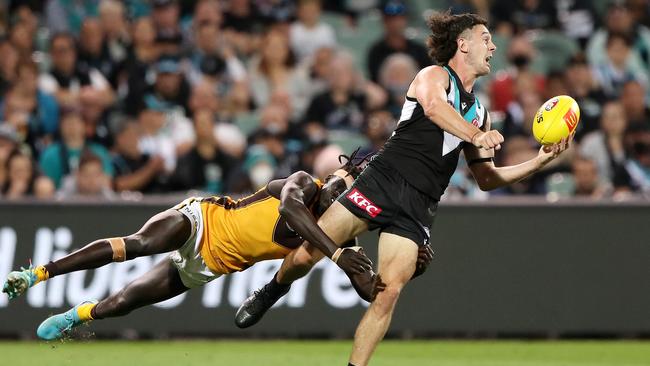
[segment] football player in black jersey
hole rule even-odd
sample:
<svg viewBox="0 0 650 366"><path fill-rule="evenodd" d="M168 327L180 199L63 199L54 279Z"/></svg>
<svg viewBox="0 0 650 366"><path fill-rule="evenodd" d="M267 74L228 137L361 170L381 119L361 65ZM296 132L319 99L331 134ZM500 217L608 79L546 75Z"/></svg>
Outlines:
<svg viewBox="0 0 650 366"><path fill-rule="evenodd" d="M492 160L495 150L499 150L504 139L498 131L490 129L490 116L472 91L476 80L490 71L490 60L496 48L484 19L474 14L451 15L447 13L434 13L429 20L431 34L428 40L429 54L436 64L422 69L411 83L397 128L380 152L372 159L356 181L319 219L319 226L338 245L368 230L380 229L379 244L378 272L385 286L370 305L356 330L353 349L349 361L351 365L362 366L367 364L376 346L385 334L401 290L412 277L416 268L419 247L429 242L431 228L439 200L456 168L461 149L481 190L490 190L516 182L536 172L568 148L573 135L554 145L542 147L535 158L514 166L495 167ZM274 280L247 300L238 311L236 321L239 326L251 326L279 298L277 286L286 286L306 273L323 256L311 247L302 247L286 257Z"/></svg>

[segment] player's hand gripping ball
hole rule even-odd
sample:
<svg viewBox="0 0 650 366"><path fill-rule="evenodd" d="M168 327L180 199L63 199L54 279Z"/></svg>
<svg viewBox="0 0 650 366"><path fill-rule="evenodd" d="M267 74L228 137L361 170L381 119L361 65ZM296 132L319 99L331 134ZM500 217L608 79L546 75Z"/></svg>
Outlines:
<svg viewBox="0 0 650 366"><path fill-rule="evenodd" d="M568 137L576 128L580 117L580 110L576 101L569 96L561 95L552 98L545 102L539 109L535 115L533 123L533 134L536 140L543 145L551 145L559 142L564 138Z"/></svg>

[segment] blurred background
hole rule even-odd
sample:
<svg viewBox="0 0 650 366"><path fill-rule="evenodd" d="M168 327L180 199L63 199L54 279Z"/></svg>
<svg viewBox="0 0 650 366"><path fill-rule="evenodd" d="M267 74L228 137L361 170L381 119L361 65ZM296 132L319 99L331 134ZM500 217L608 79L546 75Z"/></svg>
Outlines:
<svg viewBox="0 0 650 366"><path fill-rule="evenodd" d="M143 195L199 191L208 194L245 194L256 190L270 180L300 169L324 178L338 163L335 157L361 146L363 154L376 152L395 128L406 90L418 69L431 64L425 45L428 32L426 20L431 11L474 12L488 18L497 48L491 74L480 79L474 90L490 111L494 127L507 139L496 160L497 165L515 164L532 157L540 146L531 137L532 117L539 106L551 96L565 94L577 99L582 111L575 145L564 157L530 179L489 194L480 192L462 164L444 198L537 195L555 199L574 196L621 200L646 196L650 188L650 113L647 105L650 58L650 6L646 0L611 1L555 0L380 1L376 0L302 1L50 0L46 1L6 0L0 7L0 189L3 200L29 198L66 200L79 196L137 200Z"/></svg>
<svg viewBox="0 0 650 366"><path fill-rule="evenodd" d="M650 335L650 224L650 87L650 2L646 0L457 0L380 1L376 0L300 1L276 0L85 0L0 0L0 276L29 262L44 263L97 238L120 235L136 231L148 217L190 195L245 195L300 168L322 179L339 165L337 156L360 147L362 155L377 152L395 128L408 86L420 68L431 64L425 44L429 31L425 21L432 11L474 12L488 18L496 48L491 74L480 79L474 90L491 114L492 123L506 138L496 157L496 165L512 165L534 157L540 147L530 133L535 111L550 97L566 93L577 100L582 112L574 145L562 157L528 179L494 192L480 192L462 160L443 199L433 241L437 256L430 271L406 290L389 335L642 337ZM128 329L147 334L185 334L350 336L365 308L336 266L323 262L255 331L241 332L232 325L232 315L243 299L274 275L278 262L266 262L144 312L148 317L130 317L92 325L98 335L134 336ZM31 337L43 318L89 297L103 297L144 272L154 263L145 258L96 271L58 277L11 304L0 295L0 335ZM361 238L373 258L376 253L376 233Z"/></svg>

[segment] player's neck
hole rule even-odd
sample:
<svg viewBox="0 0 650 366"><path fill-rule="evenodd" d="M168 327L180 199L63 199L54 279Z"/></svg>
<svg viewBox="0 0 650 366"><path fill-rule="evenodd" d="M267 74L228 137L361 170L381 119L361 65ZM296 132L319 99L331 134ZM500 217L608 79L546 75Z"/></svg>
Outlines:
<svg viewBox="0 0 650 366"><path fill-rule="evenodd" d="M476 83L477 76L472 70L470 65L457 59L456 56L449 61L449 66L453 69L460 79L464 88L468 93L472 92L475 81Z"/></svg>

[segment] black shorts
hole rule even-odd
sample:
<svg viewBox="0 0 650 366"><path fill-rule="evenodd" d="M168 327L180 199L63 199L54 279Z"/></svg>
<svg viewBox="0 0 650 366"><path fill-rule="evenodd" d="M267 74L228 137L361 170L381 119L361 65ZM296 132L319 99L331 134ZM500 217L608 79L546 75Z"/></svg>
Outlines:
<svg viewBox="0 0 650 366"><path fill-rule="evenodd" d="M386 164L375 159L368 165L350 188L339 197L338 201L356 216L368 221L370 230L380 229L380 233L385 232L390 233L413 240L419 246L429 243L431 230L437 209L438 201L419 191L402 178L402 176Z"/></svg>

